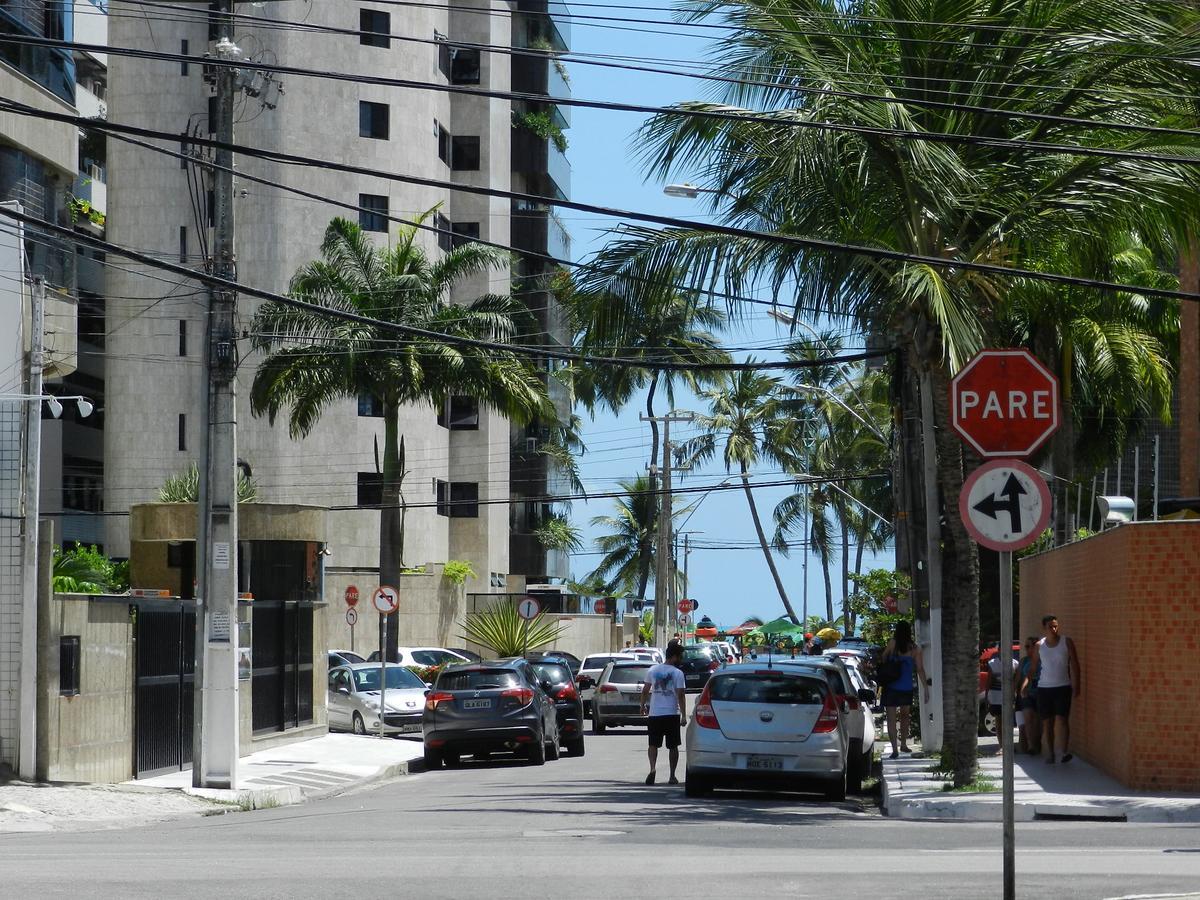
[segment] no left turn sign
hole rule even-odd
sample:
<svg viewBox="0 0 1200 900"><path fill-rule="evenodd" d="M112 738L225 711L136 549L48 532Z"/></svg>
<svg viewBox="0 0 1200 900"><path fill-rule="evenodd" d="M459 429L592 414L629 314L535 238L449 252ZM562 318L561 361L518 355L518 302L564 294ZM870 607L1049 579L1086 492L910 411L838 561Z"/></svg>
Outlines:
<svg viewBox="0 0 1200 900"><path fill-rule="evenodd" d="M386 585L382 585L375 590L372 596L372 604L377 611L383 615L389 615L396 612L399 606L398 593L396 588Z"/></svg>

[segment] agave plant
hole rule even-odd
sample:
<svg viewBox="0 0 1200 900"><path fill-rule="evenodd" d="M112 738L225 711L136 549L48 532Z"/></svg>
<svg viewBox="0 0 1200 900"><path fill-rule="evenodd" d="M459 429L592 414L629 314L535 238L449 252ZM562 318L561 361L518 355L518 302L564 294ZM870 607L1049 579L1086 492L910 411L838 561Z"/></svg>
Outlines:
<svg viewBox="0 0 1200 900"><path fill-rule="evenodd" d="M198 502L199 488L199 473L197 465L194 461L188 469L181 473L168 477L159 490L159 501L165 503L191 503ZM258 494L258 487L256 482L239 469L236 490L238 503L256 502Z"/></svg>
<svg viewBox="0 0 1200 900"><path fill-rule="evenodd" d="M563 629L557 621L549 620L542 614L527 622L519 616L515 601L504 601L496 604L482 611L470 614L460 624L465 633L463 637L491 650L499 657L519 656L527 649L535 649L547 646L555 642Z"/></svg>

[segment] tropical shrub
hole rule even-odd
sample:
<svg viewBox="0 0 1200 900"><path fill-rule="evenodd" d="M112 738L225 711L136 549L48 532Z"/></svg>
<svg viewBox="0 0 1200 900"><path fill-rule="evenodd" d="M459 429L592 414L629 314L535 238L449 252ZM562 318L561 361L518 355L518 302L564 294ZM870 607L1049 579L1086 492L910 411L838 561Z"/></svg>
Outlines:
<svg viewBox="0 0 1200 900"><path fill-rule="evenodd" d="M546 618L544 612L528 622L519 616L515 601L504 601L467 616L459 625L465 630L463 637L491 650L499 657L519 656L527 649L535 649L547 646L555 642L563 630L557 621Z"/></svg>

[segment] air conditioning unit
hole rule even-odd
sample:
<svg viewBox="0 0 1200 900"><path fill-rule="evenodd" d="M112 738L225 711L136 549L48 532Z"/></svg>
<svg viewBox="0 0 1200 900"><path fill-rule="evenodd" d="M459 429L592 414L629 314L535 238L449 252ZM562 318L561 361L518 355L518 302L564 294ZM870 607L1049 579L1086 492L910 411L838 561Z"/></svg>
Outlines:
<svg viewBox="0 0 1200 900"><path fill-rule="evenodd" d="M104 182L104 169L95 163L90 163L87 167L88 176L95 182Z"/></svg>

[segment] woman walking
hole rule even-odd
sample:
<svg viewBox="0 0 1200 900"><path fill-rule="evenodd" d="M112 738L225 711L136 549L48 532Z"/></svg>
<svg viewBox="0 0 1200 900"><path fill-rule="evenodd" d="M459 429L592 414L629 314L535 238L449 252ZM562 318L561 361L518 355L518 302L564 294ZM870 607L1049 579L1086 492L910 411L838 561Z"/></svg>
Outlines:
<svg viewBox="0 0 1200 900"><path fill-rule="evenodd" d="M911 752L907 744L911 718L911 709L915 687L914 670L923 688L922 699L928 703L927 681L920 648L913 642L910 623L902 622L897 624L893 637L888 643L880 669L881 676L889 679L883 682L883 699L889 739L892 747L891 759L898 758L900 752ZM899 718L899 736L897 732L897 714Z"/></svg>

